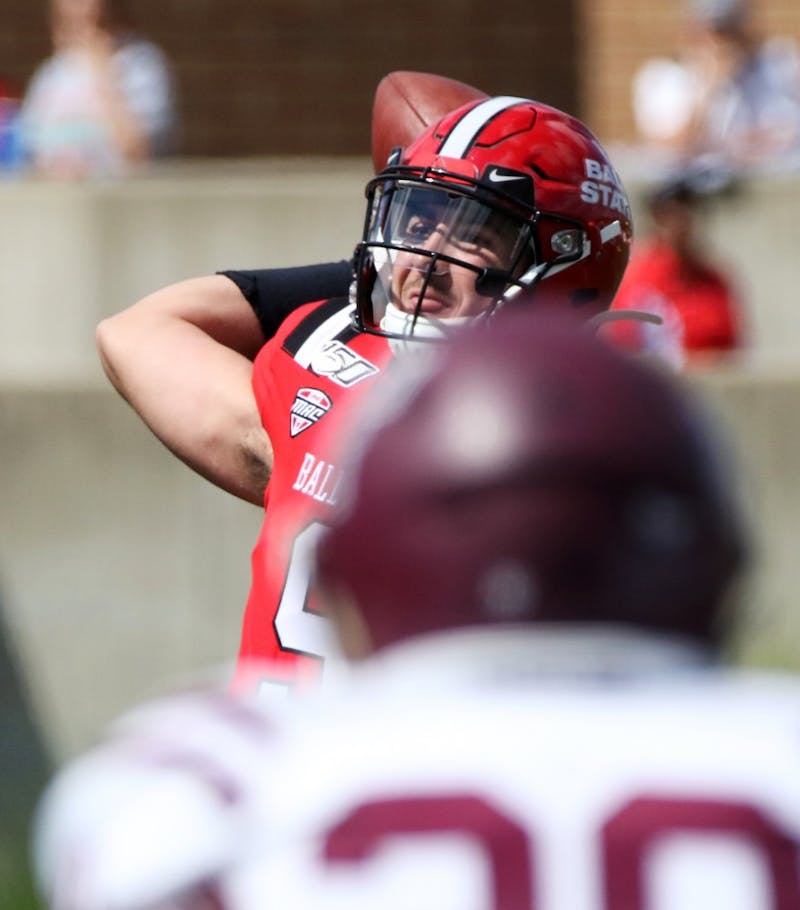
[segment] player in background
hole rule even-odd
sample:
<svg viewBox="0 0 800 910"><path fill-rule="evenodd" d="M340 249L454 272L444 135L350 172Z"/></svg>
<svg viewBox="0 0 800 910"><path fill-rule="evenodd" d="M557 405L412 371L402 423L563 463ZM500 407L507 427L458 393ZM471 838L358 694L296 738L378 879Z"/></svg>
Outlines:
<svg viewBox="0 0 800 910"><path fill-rule="evenodd" d="M364 411L367 428L350 456L352 471L335 518L318 545L319 569L333 624L355 669L341 689L299 701L290 713L216 694L182 694L134 712L105 744L63 774L50 792L39 819L39 880L58 910L260 910L265 906L307 910L461 910L466 907L502 910L788 910L800 904L800 681L726 669L718 659L730 617L726 596L743 562L744 544L736 507L736 487L711 423L671 374L625 355L590 333L548 324L529 311L508 311L490 323L464 331L435 358L406 358Z"/></svg>
<svg viewBox="0 0 800 910"><path fill-rule="evenodd" d="M627 196L601 145L584 124L560 111L526 98L500 97L474 101L449 114L392 157L384 170L369 183L365 231L352 269L342 262L317 269L226 273L169 286L103 322L97 331L101 357L111 381L162 441L185 462L219 486L265 508L263 528L252 555L252 584L243 622L237 684L253 685L249 667L272 665L254 681L266 692L318 677L322 659L332 650L327 624L309 590L309 555L337 500L341 471L332 456L330 429L356 410L361 396L401 347L438 341L463 323L488 316L513 301L536 307L554 304L590 317L607 309L626 265L632 232Z"/></svg>

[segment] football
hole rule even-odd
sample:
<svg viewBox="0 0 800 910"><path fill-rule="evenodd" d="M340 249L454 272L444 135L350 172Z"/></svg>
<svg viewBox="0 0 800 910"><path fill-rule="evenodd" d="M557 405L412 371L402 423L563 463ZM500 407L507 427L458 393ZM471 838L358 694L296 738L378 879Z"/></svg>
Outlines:
<svg viewBox="0 0 800 910"><path fill-rule="evenodd" d="M488 95L471 85L446 77L429 73L409 71L393 71L384 77L378 85L374 99L372 115L372 152L374 168L376 173L383 169L393 148L397 146L406 147L426 128L450 111L470 101L485 99Z"/></svg>

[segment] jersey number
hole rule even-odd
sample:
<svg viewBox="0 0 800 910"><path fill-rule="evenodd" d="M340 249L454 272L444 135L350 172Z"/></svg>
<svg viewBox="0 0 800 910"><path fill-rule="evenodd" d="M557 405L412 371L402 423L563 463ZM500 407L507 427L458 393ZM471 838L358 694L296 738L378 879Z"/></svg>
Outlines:
<svg viewBox="0 0 800 910"><path fill-rule="evenodd" d="M317 658L324 658L330 655L331 647L328 620L310 608L311 585L310 580L316 543L324 528L320 522L312 522L297 535L293 542L286 579L274 620L276 635L282 649Z"/></svg>
<svg viewBox="0 0 800 910"><path fill-rule="evenodd" d="M603 895L598 906L606 910L646 910L654 905L648 896L646 869L647 854L661 839L686 834L704 834L746 842L757 852L765 873L766 889L764 910L794 910L800 906L800 869L796 842L756 808L746 804L711 800L648 797L631 800L609 818L600 832L600 861L604 874ZM486 856L490 873L490 892L487 896L487 910L537 910L535 855L531 845L536 836L522 828L519 823L482 798L468 795L426 796L371 801L352 812L326 836L324 857L328 863L365 863L390 839L448 832L468 837Z"/></svg>

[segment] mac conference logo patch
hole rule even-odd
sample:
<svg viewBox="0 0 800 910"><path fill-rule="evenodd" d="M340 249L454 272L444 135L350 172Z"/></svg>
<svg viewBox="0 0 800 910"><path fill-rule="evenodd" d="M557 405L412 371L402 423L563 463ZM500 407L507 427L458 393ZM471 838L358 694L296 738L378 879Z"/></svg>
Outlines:
<svg viewBox="0 0 800 910"><path fill-rule="evenodd" d="M332 408L332 403L328 395L318 389L303 387L298 390L290 412L290 436L295 437L321 419Z"/></svg>

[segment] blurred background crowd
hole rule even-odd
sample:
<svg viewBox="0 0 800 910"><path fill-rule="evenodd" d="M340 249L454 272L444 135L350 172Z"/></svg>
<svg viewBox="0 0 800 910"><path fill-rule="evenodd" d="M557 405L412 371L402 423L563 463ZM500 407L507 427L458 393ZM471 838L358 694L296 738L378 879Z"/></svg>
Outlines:
<svg viewBox="0 0 800 910"><path fill-rule="evenodd" d="M795 169L800 151L797 44L800 14L793 4L778 0L663 0L643 6L624 0L536 5L504 0L489 22L468 14L467 3L444 2L439 8L448 32L420 27L426 6L413 0L390 28L355 4L333 10L314 0L292 3L233 0L229 3L138 0L51 0L32 4L11 0L0 10L3 92L11 110L22 100L27 121L28 163L48 171L47 145L97 146L99 133L128 160L171 152L189 156L243 156L273 154L364 155L372 90L384 73L393 68L444 71L493 93L511 88L584 117L607 144L644 146L647 154L631 156L649 171L699 156L738 168ZM108 158L93 158L91 168L96 174L109 170Z"/></svg>
<svg viewBox="0 0 800 910"><path fill-rule="evenodd" d="M800 10L783 0L664 0L644 6L624 0L541 5L505 0L490 21L466 14L464 2L439 5L448 30L422 28L424 4L412 2L390 27L355 4L351 11L308 0L292 3L233 0L229 3L134 0L55 0L33 4L10 0L0 12L0 169L7 174L54 179L105 180L151 172L168 162L256 160L271 156L363 156L368 152L370 103L376 82L391 68L442 72L493 93L528 95L584 118L610 149L641 210L637 244L648 263L630 271L621 306L656 308L670 328L653 343L646 328L628 342L642 348L655 345L676 364L700 352L740 350L755 342L772 343L771 328L761 333L762 314L749 312L779 281L752 285L753 268L739 260L744 240L724 238L725 249L714 249L717 234L707 222L736 216L735 197L758 179L785 179L800 172Z"/></svg>

